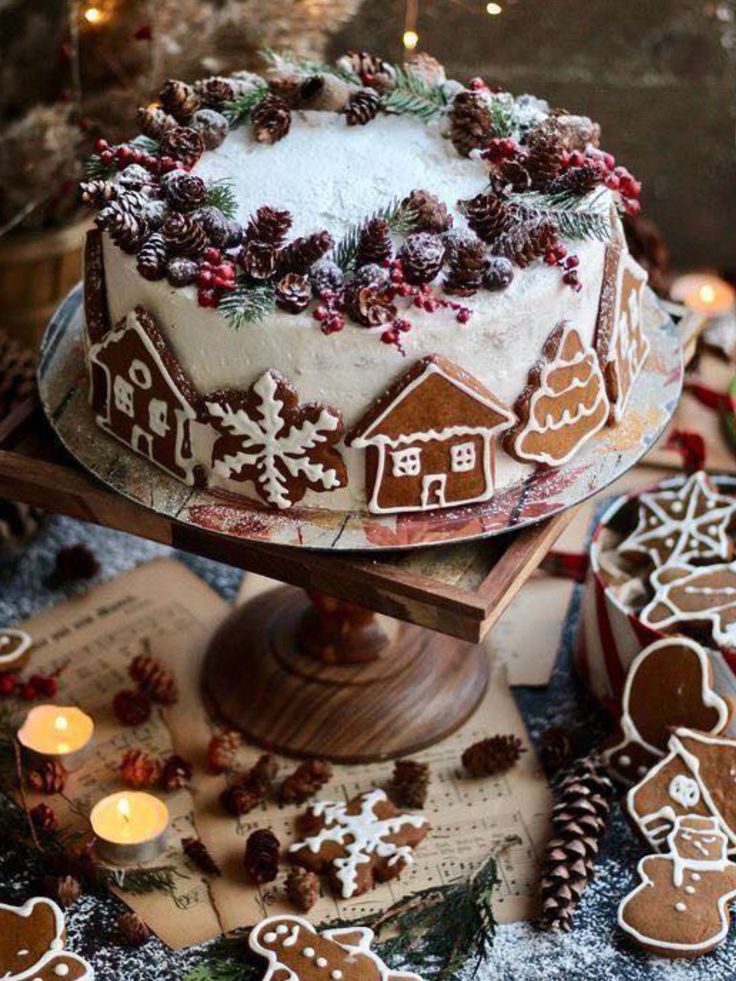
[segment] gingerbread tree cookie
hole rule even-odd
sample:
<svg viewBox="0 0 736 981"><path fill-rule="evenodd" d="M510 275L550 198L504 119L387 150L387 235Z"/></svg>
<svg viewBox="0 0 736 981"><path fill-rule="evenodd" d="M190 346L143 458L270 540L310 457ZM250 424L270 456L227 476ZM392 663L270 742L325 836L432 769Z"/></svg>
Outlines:
<svg viewBox="0 0 736 981"><path fill-rule="evenodd" d="M667 854L646 856L638 865L639 885L620 903L617 922L629 938L645 949L661 956L693 958L708 953L726 938L729 925L729 904L736 895L736 865L729 861L726 852L727 841L714 818L690 815L677 818L667 840Z"/></svg>
<svg viewBox="0 0 736 981"><path fill-rule="evenodd" d="M306 836L289 847L291 861L317 872L326 872L335 892L344 898L360 895L372 888L374 884L397 877L405 867L413 862L413 850L425 837L430 827L424 815L403 813L396 809L383 790L375 790L360 795L349 802L318 802L312 805L299 821L298 831Z"/></svg>
<svg viewBox="0 0 736 981"><path fill-rule="evenodd" d="M63 950L65 934L64 917L60 908L50 900L43 898L34 898L21 907L0 904L0 978L18 981L91 981L94 975L89 964L78 956Z"/></svg>
<svg viewBox="0 0 736 981"><path fill-rule="evenodd" d="M307 490L330 491L347 485L346 468L336 445L343 436L343 423L339 412L323 403L299 403L297 392L283 376L271 369L260 376L246 393L229 390L208 395L205 400L212 424L220 434L213 448L214 471L221 476L239 481L252 481L257 492L272 508L287 509L302 499Z"/></svg>
<svg viewBox="0 0 736 981"><path fill-rule="evenodd" d="M567 322L562 322L553 331L544 346L541 360L529 373L528 384L515 406L520 422L506 434L505 444L509 453L524 463L538 463L554 468L566 462L591 438L605 426L609 412L609 403L596 352L590 347L585 346L578 332Z"/></svg>

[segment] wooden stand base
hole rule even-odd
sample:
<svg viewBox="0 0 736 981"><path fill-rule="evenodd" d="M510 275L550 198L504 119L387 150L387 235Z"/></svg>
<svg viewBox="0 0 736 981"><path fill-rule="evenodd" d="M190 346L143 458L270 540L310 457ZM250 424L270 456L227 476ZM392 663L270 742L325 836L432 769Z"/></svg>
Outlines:
<svg viewBox="0 0 736 981"><path fill-rule="evenodd" d="M314 654L314 608L304 591L288 587L271 590L234 611L211 638L204 666L204 685L224 718L258 744L290 755L326 758L336 762L367 762L412 754L451 733L467 719L482 699L489 677L488 654L481 646L445 637L426 629L377 616L369 637L383 636L383 644L370 660L352 658L329 664Z"/></svg>

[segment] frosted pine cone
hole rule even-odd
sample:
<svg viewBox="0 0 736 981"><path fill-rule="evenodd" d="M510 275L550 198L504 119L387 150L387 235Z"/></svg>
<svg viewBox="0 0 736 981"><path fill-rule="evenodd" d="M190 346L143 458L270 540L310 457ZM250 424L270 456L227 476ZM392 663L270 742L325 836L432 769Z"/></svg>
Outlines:
<svg viewBox="0 0 736 981"><path fill-rule="evenodd" d="M162 227L162 233L168 249L173 254L193 258L199 258L207 247L207 237L201 225L189 215L178 212L171 212L166 219Z"/></svg>
<svg viewBox="0 0 736 981"><path fill-rule="evenodd" d="M203 229L210 244L217 248L223 248L227 245L230 234L230 224L224 213L219 208L209 205L194 210L191 215Z"/></svg>
<svg viewBox="0 0 736 981"><path fill-rule="evenodd" d="M125 252L134 255L142 245L150 230L148 223L143 216L128 213L116 202L104 210L107 214L104 225L114 243ZM98 220L103 215L101 211Z"/></svg>
<svg viewBox="0 0 736 981"><path fill-rule="evenodd" d="M115 695L113 701L113 709L120 722L128 726L137 726L143 724L150 718L152 710L151 704L148 698L140 692L132 690L122 690Z"/></svg>
<svg viewBox="0 0 736 981"><path fill-rule="evenodd" d="M267 244L279 250L284 244L293 219L289 211L276 209L268 206L261 206L250 219L245 231L245 236L248 241L256 240Z"/></svg>
<svg viewBox="0 0 736 981"><path fill-rule="evenodd" d="M365 50L349 51L338 60L338 67L357 76L364 85L371 86L382 92L388 91L394 87L396 72L394 67L379 57Z"/></svg>
<svg viewBox="0 0 736 981"><path fill-rule="evenodd" d="M381 97L373 88L363 88L351 95L344 110L347 126L365 125L377 116L381 103Z"/></svg>
<svg viewBox="0 0 736 981"><path fill-rule="evenodd" d="M140 691L153 701L168 705L174 704L178 699L178 691L174 677L170 670L157 658L146 651L136 656L130 664L128 671L130 676L136 683Z"/></svg>
<svg viewBox="0 0 736 981"><path fill-rule="evenodd" d="M190 127L200 134L206 150L214 150L224 142L229 130L228 119L217 110L205 108L195 112L190 122Z"/></svg>
<svg viewBox="0 0 736 981"><path fill-rule="evenodd" d="M118 930L122 938L127 945L134 948L140 947L146 944L151 938L151 931L143 920L134 911L120 915L117 921Z"/></svg>
<svg viewBox="0 0 736 981"><path fill-rule="evenodd" d="M164 111L168 113L179 123L186 123L201 105L201 101L193 86L179 80L168 79L159 94L159 98Z"/></svg>
<svg viewBox="0 0 736 981"><path fill-rule="evenodd" d="M279 797L281 804L287 804L302 803L315 794L329 781L332 775L331 765L325 760L309 760L299 765L283 782L280 788Z"/></svg>
<svg viewBox="0 0 736 981"><path fill-rule="evenodd" d="M217 76L213 76L206 79L200 80L195 83L194 88L202 103L207 106L217 108L230 101L235 97L235 89L232 83L228 79Z"/></svg>
<svg viewBox="0 0 736 981"><path fill-rule="evenodd" d="M188 787L191 782L193 774L193 767L188 761L178 755L174 754L164 762L161 775L161 784L164 790L171 791Z"/></svg>
<svg viewBox="0 0 736 981"><path fill-rule="evenodd" d="M154 178L146 168L139 164L133 164L126 166L119 174L117 180L118 187L122 187L128 191L143 191L140 200L143 207L150 196L157 192L154 186Z"/></svg>
<svg viewBox="0 0 736 981"><path fill-rule="evenodd" d="M430 233L422 232L409 235L399 253L399 258L402 264L402 271L407 282L414 285L420 285L431 282L438 274L442 266L445 255L445 248L440 236Z"/></svg>
<svg viewBox="0 0 736 981"><path fill-rule="evenodd" d="M542 130L527 141L530 151L526 159L526 168L530 175L533 188L541 190L545 190L553 180L562 173L565 148L561 138L555 133L548 130Z"/></svg>
<svg viewBox="0 0 736 981"><path fill-rule="evenodd" d="M237 752L242 744L242 737L239 731L231 730L226 730L212 737L209 744L207 754L209 770L213 773L222 773L232 768L235 762Z"/></svg>
<svg viewBox="0 0 736 981"><path fill-rule="evenodd" d="M486 98L480 93L464 89L455 96L450 111L450 133L452 142L459 154L467 157L473 149L484 148L493 136L492 116Z"/></svg>
<svg viewBox="0 0 736 981"><path fill-rule="evenodd" d="M167 199L174 211L189 211L203 204L207 196L207 188L205 182L199 177L180 170L173 170L162 181L162 186Z"/></svg>
<svg viewBox="0 0 736 981"><path fill-rule="evenodd" d="M154 786L161 779L162 769L160 761L141 750L131 749L124 754L120 764L120 771L123 782L128 786L135 789Z"/></svg>
<svg viewBox="0 0 736 981"><path fill-rule="evenodd" d="M201 156L204 151L204 141L199 132L189 127L180 126L175 129L167 130L163 135L160 142L160 148L162 155L171 157L179 161L187 167L192 167Z"/></svg>
<svg viewBox="0 0 736 981"><path fill-rule="evenodd" d="M414 51L409 54L405 61L405 67L406 71L429 86L442 85L447 79L444 67L436 58L423 51Z"/></svg>
<svg viewBox="0 0 736 981"><path fill-rule="evenodd" d="M67 773L63 765L55 760L44 760L37 767L26 772L26 781L30 789L36 792L51 795L61 793L65 786Z"/></svg>
<svg viewBox="0 0 736 981"><path fill-rule="evenodd" d="M289 871L286 882L286 891L287 897L292 904L303 912L309 911L319 899L320 891L320 881L318 876L313 872L299 866L294 866Z"/></svg>
<svg viewBox="0 0 736 981"><path fill-rule="evenodd" d="M540 221L532 219L519 223L511 230L499 238L494 244L494 253L504 256L521 268L527 267L530 263L543 256L558 242L559 234L556 223L552 220L546 218Z"/></svg>
<svg viewBox="0 0 736 981"><path fill-rule="evenodd" d="M461 211L466 218L469 226L483 242L490 243L514 226L517 220L515 209L495 195L486 193L480 193L473 198L459 202Z"/></svg>
<svg viewBox="0 0 736 981"><path fill-rule="evenodd" d="M514 277L514 272L512 264L508 259L498 256L490 256L488 260L488 265L483 276L483 284L484 288L493 291L504 289L510 285Z"/></svg>
<svg viewBox="0 0 736 981"><path fill-rule="evenodd" d="M264 280L269 279L275 274L277 262L277 250L269 243L254 239L245 243L239 255L239 261L243 268L252 278Z"/></svg>
<svg viewBox="0 0 736 981"><path fill-rule="evenodd" d="M220 868L211 856L206 846L200 839L192 837L182 838L181 842L183 851L193 864L197 866L201 871L208 875L215 876L220 876L221 872Z"/></svg>
<svg viewBox="0 0 736 981"><path fill-rule="evenodd" d="M462 764L469 774L476 777L485 776L490 776L505 772L515 765L521 755L525 751L520 738L514 735L495 735L470 745L462 754Z"/></svg>
<svg viewBox="0 0 736 981"><path fill-rule="evenodd" d="M358 267L374 263L380 265L388 262L392 258L393 250L388 222L383 218L374 218L369 221L360 233L356 256L356 263Z"/></svg>
<svg viewBox="0 0 736 981"><path fill-rule="evenodd" d="M425 232L441 233L446 231L452 226L453 220L446 206L439 198L425 190L415 188L402 202L402 207L411 210L415 216L414 227L416 231Z"/></svg>
<svg viewBox="0 0 736 981"><path fill-rule="evenodd" d="M82 202L85 204L97 207L101 207L105 205L116 198L118 193L116 186L110 181L99 179L94 179L81 182L80 187L80 194Z"/></svg>
<svg viewBox="0 0 736 981"><path fill-rule="evenodd" d="M570 168L553 179L547 189L550 194L566 192L581 196L587 195L603 181L600 168L588 164L582 166Z"/></svg>
<svg viewBox="0 0 736 981"><path fill-rule="evenodd" d="M163 109L155 105L140 107L137 111L137 123L141 132L152 139L159 140L167 130L175 128L178 125L177 120Z"/></svg>
<svg viewBox="0 0 736 981"><path fill-rule="evenodd" d="M298 313L307 307L311 299L312 290L308 278L296 273L288 273L278 281L275 287L275 302L281 308L290 313Z"/></svg>
<svg viewBox="0 0 736 981"><path fill-rule="evenodd" d="M280 252L278 256L278 267L281 272L292 272L302 274L307 274L313 265L324 257L334 247L334 241L329 232L324 230L305 237L297 237L284 248Z"/></svg>
<svg viewBox="0 0 736 981"><path fill-rule="evenodd" d="M393 321L397 315L397 307L378 289L370 285L366 286L355 285L346 290L345 296L346 308L348 313L352 319L366 327L373 327Z"/></svg>
<svg viewBox="0 0 736 981"><path fill-rule="evenodd" d="M278 873L279 854L280 846L279 841L272 831L268 829L257 829L250 834L246 843L244 859L244 864L247 872L256 884L261 885L275 880Z"/></svg>
<svg viewBox="0 0 736 981"><path fill-rule="evenodd" d="M412 760L397 760L394 765L390 794L392 801L399 807L421 808L425 805L429 781L429 766L425 763Z"/></svg>
<svg viewBox="0 0 736 981"><path fill-rule="evenodd" d="M480 288L488 262L483 243L475 238L470 240L460 242L449 254L449 270L443 284L446 292L455 293L462 295L470 295Z"/></svg>
<svg viewBox="0 0 736 981"><path fill-rule="evenodd" d="M176 287L180 287L194 283L198 275L198 264L193 260L183 257L174 257L168 261L166 269L166 276L169 283Z"/></svg>
<svg viewBox="0 0 736 981"><path fill-rule="evenodd" d="M344 274L342 270L334 261L325 258L314 264L309 271L309 277L314 295L317 296L325 292L331 292L339 290L342 286L344 281Z"/></svg>
<svg viewBox="0 0 736 981"><path fill-rule="evenodd" d="M259 143L272 144L286 136L290 128L291 120L291 115L288 104L276 95L270 94L264 97L254 108L251 114L251 118L254 139Z"/></svg>
<svg viewBox="0 0 736 981"><path fill-rule="evenodd" d="M137 270L144 279L154 281L164 278L166 272L167 252L166 243L162 234L155 232L145 242L138 253L137 260Z"/></svg>

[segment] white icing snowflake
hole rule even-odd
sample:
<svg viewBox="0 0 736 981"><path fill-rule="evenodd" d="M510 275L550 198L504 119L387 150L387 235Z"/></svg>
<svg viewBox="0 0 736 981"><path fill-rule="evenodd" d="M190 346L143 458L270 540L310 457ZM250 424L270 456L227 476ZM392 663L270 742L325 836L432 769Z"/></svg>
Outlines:
<svg viewBox="0 0 736 981"><path fill-rule="evenodd" d="M398 814L392 817L381 819L375 813L376 804L387 802L386 793L379 789L359 796L360 808L357 814L347 813L352 803L338 802L317 802L309 808L312 814L323 819L324 827L318 833L290 846L289 852L297 852L306 848L316 855L325 843L336 843L342 847L344 854L332 860L336 879L340 882L343 899L355 894L358 884L358 865L371 864L373 856L386 860L390 867L401 861L403 866L413 862L412 846L407 844L401 845L390 840L391 836L410 828L423 829L429 827L423 814Z"/></svg>
<svg viewBox="0 0 736 981"><path fill-rule="evenodd" d="M270 504L280 509L286 509L302 498L307 487L327 491L343 486L345 482L342 460L334 445L342 433L342 422L338 413L329 406L314 404L297 405L295 393L286 380L273 371L268 371L257 380L247 394L225 393L216 400L207 400L206 405L215 426L223 435L216 443L213 452L214 472L223 477L241 480L252 479L260 495Z"/></svg>

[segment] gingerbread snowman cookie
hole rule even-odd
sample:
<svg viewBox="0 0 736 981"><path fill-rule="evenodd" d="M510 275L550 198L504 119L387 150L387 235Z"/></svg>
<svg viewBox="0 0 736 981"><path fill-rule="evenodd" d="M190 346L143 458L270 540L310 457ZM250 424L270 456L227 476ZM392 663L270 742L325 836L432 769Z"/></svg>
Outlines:
<svg viewBox="0 0 736 981"><path fill-rule="evenodd" d="M21 907L0 904L0 978L9 981L92 981L94 974L89 964L77 955L63 950L65 934L64 919L61 909L50 900L43 898L34 898Z"/></svg>

